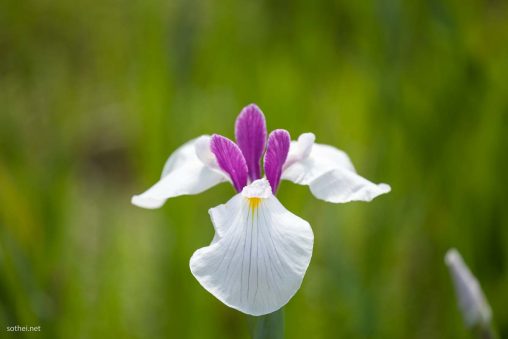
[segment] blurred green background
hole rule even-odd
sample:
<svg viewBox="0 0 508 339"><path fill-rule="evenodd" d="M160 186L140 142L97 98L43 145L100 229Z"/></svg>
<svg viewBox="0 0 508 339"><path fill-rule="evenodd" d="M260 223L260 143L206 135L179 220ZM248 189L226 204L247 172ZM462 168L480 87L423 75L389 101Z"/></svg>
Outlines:
<svg viewBox="0 0 508 339"><path fill-rule="evenodd" d="M425 1L241 1L1 0L0 5L0 338L248 338L245 316L223 305L199 285L187 268L193 251L210 243L214 232L206 210L227 201L234 192L227 183L199 195L171 199L161 210L144 210L130 205L130 195L143 191L158 179L165 160L174 149L195 136L217 132L232 137L234 120L242 107L254 101L265 111L269 129L287 128L293 137L311 130L320 142L335 145L349 153L360 173L371 180L391 184L392 192L370 203L330 204L315 200L307 188L283 182L278 197L287 208L310 222L315 232L314 255L302 287L286 307L286 338L454 338L467 337L443 257L448 248L457 247L481 282L494 311L494 319L503 337L508 337L508 3L500 0L480 1L437 0ZM6 333L6 325L41 325L41 333Z"/></svg>

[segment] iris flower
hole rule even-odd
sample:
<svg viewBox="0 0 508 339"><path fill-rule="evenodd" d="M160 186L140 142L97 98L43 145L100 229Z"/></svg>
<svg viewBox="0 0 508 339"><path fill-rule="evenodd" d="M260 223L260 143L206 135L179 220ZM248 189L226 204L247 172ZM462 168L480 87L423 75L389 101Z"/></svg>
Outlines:
<svg viewBox="0 0 508 339"><path fill-rule="evenodd" d="M291 141L289 133L282 129L273 130L268 137L264 115L256 105L252 104L242 110L236 121L235 128L236 143L221 135L202 136L188 142L176 150L166 162L160 180L145 192L132 197L132 204L145 208L159 208L170 198L182 195L200 193L222 182L230 182L237 193L226 203L210 209L209 213L215 230L215 235L210 245L197 250L190 259L191 272L203 287L226 305L249 315L263 315L276 311L286 304L299 289L311 259L313 247L313 233L309 223L286 209L277 199L276 194L282 178L300 185L308 185L313 195L319 199L334 203L343 203L353 201L368 201L391 190L387 184L375 184L357 174L348 156L334 147L315 143L315 136L311 133L304 133L295 141ZM262 157L264 166L264 177L261 170Z"/></svg>
<svg viewBox="0 0 508 339"><path fill-rule="evenodd" d="M475 326L479 326L485 328L489 328L492 316L492 312L489 304L483 292L477 279L471 272L465 263L460 253L455 249L451 249L446 253L445 262L448 267L452 277L456 292L458 303L466 326L471 328Z"/></svg>

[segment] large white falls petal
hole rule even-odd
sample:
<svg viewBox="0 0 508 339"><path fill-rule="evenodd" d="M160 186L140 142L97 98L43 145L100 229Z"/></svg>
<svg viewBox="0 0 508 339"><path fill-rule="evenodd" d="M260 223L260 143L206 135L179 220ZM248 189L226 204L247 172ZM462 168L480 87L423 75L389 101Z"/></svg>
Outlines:
<svg viewBox="0 0 508 339"><path fill-rule="evenodd" d="M211 159L206 163L202 160L206 157L211 158L207 154L208 150L204 148L209 140L209 136L203 136L199 138L191 140L176 150L167 160L163 170L161 179L150 188L142 194L133 196L131 201L134 205L145 208L158 208L162 206L168 198L190 194L198 194L222 182L227 181L227 177L214 167Z"/></svg>
<svg viewBox="0 0 508 339"><path fill-rule="evenodd" d="M313 143L313 135L309 133L301 135L297 141L293 141L290 148L290 154L287 161L281 178L302 185L308 185L314 196L323 200L334 203L343 203L351 201L369 201L381 194L387 193L391 190L390 186L386 184L375 184L357 174L353 165L350 159L346 153L332 146Z"/></svg>
<svg viewBox="0 0 508 339"><path fill-rule="evenodd" d="M217 234L210 245L196 251L190 261L190 267L193 274L203 287L228 306L251 315L261 315L273 312L285 305L300 287L312 255L313 235L309 223L285 209L276 197L261 190L248 188L261 182L265 185L269 185L265 178L254 182L241 193L232 198L228 203L211 209L210 213ZM254 197L256 192L265 197Z"/></svg>

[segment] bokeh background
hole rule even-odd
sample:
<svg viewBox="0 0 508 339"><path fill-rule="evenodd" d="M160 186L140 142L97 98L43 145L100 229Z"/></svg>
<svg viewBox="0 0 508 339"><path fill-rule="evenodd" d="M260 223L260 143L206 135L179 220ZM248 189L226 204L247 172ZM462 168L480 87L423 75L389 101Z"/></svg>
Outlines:
<svg viewBox="0 0 508 339"><path fill-rule="evenodd" d="M371 202L334 205L315 200L306 188L283 182L278 197L288 209L312 223L315 234L314 256L300 292L286 306L286 338L454 338L467 337L443 257L449 247L458 247L482 285L494 311L494 319L503 337L508 337L508 2L499 0L481 1L435 0L319 1L103 0L4 0L0 2L0 338L249 338L245 316L223 305L201 287L188 270L188 261L194 250L210 243L214 232L206 210L228 200L234 192L226 183L202 194L171 199L161 210L143 210L130 205L130 195L143 191L158 179L163 165L172 150L195 136L217 132L232 137L234 119L243 106L255 101L265 112L269 129L287 128L293 136L313 131L321 143L333 144L349 153L360 173L373 181L390 183L392 192ZM41 325L41 333L6 333L6 325Z"/></svg>

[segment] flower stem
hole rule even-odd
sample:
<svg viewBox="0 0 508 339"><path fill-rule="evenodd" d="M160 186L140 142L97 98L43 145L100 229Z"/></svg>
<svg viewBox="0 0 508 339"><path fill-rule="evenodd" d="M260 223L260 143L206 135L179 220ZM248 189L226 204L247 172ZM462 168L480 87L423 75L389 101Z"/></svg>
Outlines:
<svg viewBox="0 0 508 339"><path fill-rule="evenodd" d="M479 339L497 339L498 337L496 332L493 326L489 324L483 326L479 326L474 329L475 337Z"/></svg>
<svg viewBox="0 0 508 339"><path fill-rule="evenodd" d="M284 339L284 315L283 308L282 308L274 312L263 316L248 316L249 328L252 339Z"/></svg>

